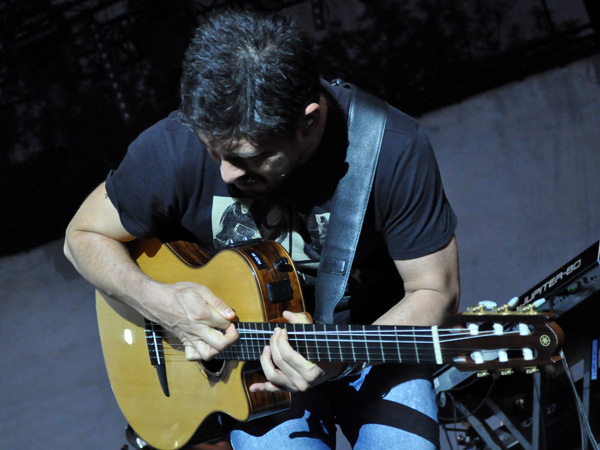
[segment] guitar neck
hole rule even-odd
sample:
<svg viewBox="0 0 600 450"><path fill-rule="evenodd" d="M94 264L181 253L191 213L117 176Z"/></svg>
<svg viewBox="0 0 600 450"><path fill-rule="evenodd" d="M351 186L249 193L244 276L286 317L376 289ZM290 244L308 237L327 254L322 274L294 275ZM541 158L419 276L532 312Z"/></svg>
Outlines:
<svg viewBox="0 0 600 450"><path fill-rule="evenodd" d="M386 363L441 363L441 355L436 327L401 327L366 325L343 325L256 323L245 322L236 324L240 338L232 345L220 354L219 359L248 361L259 360L265 346L269 344L269 340L275 327L286 328L289 341L293 348L310 361Z"/></svg>

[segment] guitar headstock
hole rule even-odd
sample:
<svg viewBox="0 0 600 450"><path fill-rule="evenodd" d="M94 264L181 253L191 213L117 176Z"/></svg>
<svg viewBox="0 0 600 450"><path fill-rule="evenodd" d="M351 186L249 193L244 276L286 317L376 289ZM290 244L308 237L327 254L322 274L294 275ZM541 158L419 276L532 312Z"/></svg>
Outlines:
<svg viewBox="0 0 600 450"><path fill-rule="evenodd" d="M498 371L502 374L510 374L515 369L520 369L530 373L537 371L539 367L552 365L560 360L558 352L565 338L559 326L552 321L554 314L537 312L533 306L518 307L514 310L508 305L498 307L494 306L479 305L475 307L471 307L465 312L452 317L439 332L440 346L444 362L453 366L462 371L474 371L483 376L491 371Z"/></svg>

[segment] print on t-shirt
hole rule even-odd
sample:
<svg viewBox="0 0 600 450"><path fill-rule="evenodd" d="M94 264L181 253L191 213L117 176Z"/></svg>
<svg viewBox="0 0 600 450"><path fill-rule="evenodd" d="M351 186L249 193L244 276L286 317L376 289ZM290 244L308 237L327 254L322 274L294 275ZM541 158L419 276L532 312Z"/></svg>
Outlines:
<svg viewBox="0 0 600 450"><path fill-rule="evenodd" d="M248 240L259 238L276 241L284 247L296 264L305 265L318 264L329 222L329 212L324 212L307 216L293 215L280 206L271 205L267 211L262 204L251 199L214 196L212 207L212 228L215 247L219 249ZM307 241L303 238L303 234L307 236ZM298 230L307 230L302 233Z"/></svg>

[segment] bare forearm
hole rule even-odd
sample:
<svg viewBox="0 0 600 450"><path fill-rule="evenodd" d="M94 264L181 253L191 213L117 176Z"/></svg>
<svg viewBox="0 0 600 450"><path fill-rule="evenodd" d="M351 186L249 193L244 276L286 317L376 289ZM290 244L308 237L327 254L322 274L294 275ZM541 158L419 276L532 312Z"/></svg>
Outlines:
<svg viewBox="0 0 600 450"><path fill-rule="evenodd" d="M374 324L385 325L418 325L429 326L442 324L457 311L460 297L460 284L457 243L454 237L446 246L436 252L417 259L403 261L399 260L395 261L396 266L404 282L405 295L403 299L377 320Z"/></svg>
<svg viewBox="0 0 600 450"><path fill-rule="evenodd" d="M412 293L408 295L401 301L374 322L378 325L406 325L427 326L440 325L456 312L458 305L458 296L445 294L423 290Z"/></svg>
<svg viewBox="0 0 600 450"><path fill-rule="evenodd" d="M159 323L183 342L186 348L186 356L191 359L210 359L237 338L237 333L231 321L236 314L223 301L215 296L207 287L188 282L162 283L153 280L142 272L130 255L125 243L136 238L124 228L117 211L106 194L105 185L101 184L90 195L82 205L67 228L64 249L65 254L82 276L104 293L134 308L145 317Z"/></svg>
<svg viewBox="0 0 600 450"><path fill-rule="evenodd" d="M68 231L64 249L65 255L83 277L94 286L104 293L133 307L143 313L148 313L147 308L142 306L142 299L153 297L144 295L144 291L158 285L143 273L131 258L125 244L97 233L84 231Z"/></svg>

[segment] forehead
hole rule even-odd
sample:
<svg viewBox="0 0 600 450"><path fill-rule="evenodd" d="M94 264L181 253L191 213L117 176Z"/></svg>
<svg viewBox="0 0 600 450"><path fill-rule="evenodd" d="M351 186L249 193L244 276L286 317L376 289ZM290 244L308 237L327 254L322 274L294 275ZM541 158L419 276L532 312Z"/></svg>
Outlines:
<svg viewBox="0 0 600 450"><path fill-rule="evenodd" d="M273 153L279 151L284 151L291 144L286 139L274 139L258 143L241 138L224 140L214 138L199 131L198 135L201 141L207 148L210 153L224 157L247 158L253 157L265 153Z"/></svg>

